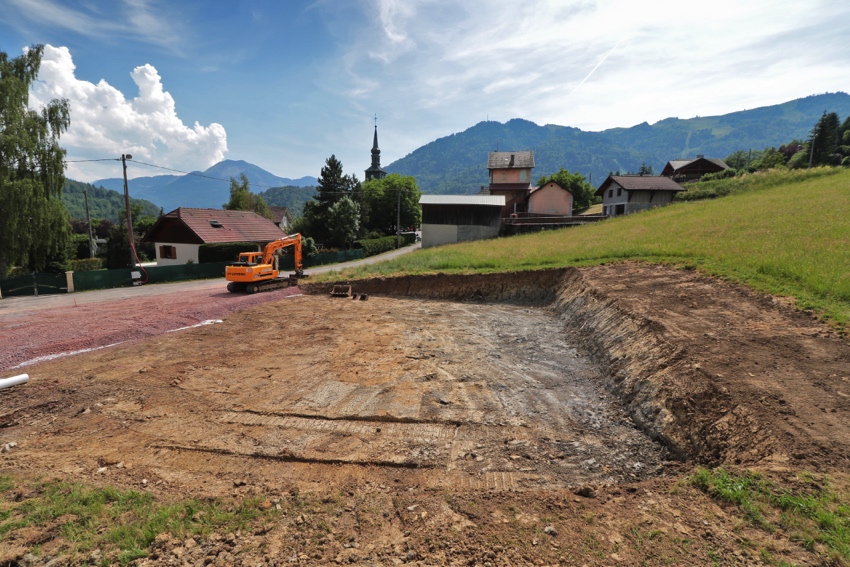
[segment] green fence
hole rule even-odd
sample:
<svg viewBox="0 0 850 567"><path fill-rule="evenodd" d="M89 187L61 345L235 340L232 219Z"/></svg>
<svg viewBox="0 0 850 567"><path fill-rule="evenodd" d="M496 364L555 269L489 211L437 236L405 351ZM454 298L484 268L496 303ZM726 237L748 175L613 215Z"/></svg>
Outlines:
<svg viewBox="0 0 850 567"><path fill-rule="evenodd" d="M158 283L224 277L224 273L227 262L215 262L217 263L194 264L184 264L167 266L145 267L148 279L146 283ZM82 291L119 287L125 287L133 285L130 272L142 270L118 269L80 272L73 273L75 291Z"/></svg>
<svg viewBox="0 0 850 567"><path fill-rule="evenodd" d="M34 273L21 276L18 276L0 281L0 291L3 297L62 293L67 292L67 279L65 273Z"/></svg>
<svg viewBox="0 0 850 567"><path fill-rule="evenodd" d="M51 274L37 273L0 281L0 287L3 297L67 292L67 282L65 274ZM145 269L148 275L147 283L159 283L188 280L206 279L224 277L226 265L230 262L213 262L209 263L149 267ZM142 270L119 269L73 272L74 291L84 291L120 287L128 287L134 285L130 272ZM304 267L310 267L350 261L362 258L364 252L360 249L319 254L304 259ZM280 271L294 271L294 260L291 254L280 258Z"/></svg>

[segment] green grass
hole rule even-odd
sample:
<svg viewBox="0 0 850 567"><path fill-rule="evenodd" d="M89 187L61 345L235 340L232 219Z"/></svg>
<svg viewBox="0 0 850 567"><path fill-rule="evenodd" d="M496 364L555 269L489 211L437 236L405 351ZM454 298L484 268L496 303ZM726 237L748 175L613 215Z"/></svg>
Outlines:
<svg viewBox="0 0 850 567"><path fill-rule="evenodd" d="M803 172L776 171L711 183L737 184L725 198L680 203L595 224L547 232L432 248L405 255L393 261L342 271L319 279L346 279L362 277L434 273L480 273L591 265L626 260L635 260L688 267L750 286L758 291L795 298L798 308L812 310L846 330L850 317L850 170L822 168Z"/></svg>
<svg viewBox="0 0 850 567"><path fill-rule="evenodd" d="M0 546L11 537L16 530L33 526L53 531L65 541L62 552L72 556L78 556L96 549L115 551L113 558L122 564L147 555L147 549L158 534L167 533L180 539L195 535L207 535L215 531L230 531L243 530L274 512L261 510L259 498L247 499L230 505L218 500L203 501L191 499L175 503L157 503L150 494L112 488L94 488L75 483L60 481L39 482L18 486L10 477L0 477Z"/></svg>
<svg viewBox="0 0 850 567"><path fill-rule="evenodd" d="M784 536L808 550L830 558L840 557L844 560L850 560L850 508L847 504L848 494L837 491L827 477L819 478L806 473L801 473L791 487L781 485L756 472L733 473L721 468L713 470L700 468L686 481L717 500L735 505L752 525L778 536Z"/></svg>

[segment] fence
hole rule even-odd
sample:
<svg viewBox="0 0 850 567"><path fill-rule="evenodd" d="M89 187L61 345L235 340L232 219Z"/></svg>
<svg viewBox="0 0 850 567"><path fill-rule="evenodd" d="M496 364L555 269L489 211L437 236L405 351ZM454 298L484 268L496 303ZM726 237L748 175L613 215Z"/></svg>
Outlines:
<svg viewBox="0 0 850 567"><path fill-rule="evenodd" d="M67 292L67 279L65 273L34 273L21 276L0 280L0 294L4 297L15 296L49 294L63 293Z"/></svg>
<svg viewBox="0 0 850 567"><path fill-rule="evenodd" d="M34 273L29 275L0 280L0 289L3 297L67 292L67 274ZM225 268L229 262L212 262L207 263L149 267L144 269L149 277L147 283L159 283L189 280L223 278L225 274ZM132 272L138 270L119 269L73 272L74 291L84 291L133 286ZM326 253L304 258L304 266L309 267L350 261L363 258L363 250L352 250ZM280 271L294 271L294 260L291 254L280 259Z"/></svg>

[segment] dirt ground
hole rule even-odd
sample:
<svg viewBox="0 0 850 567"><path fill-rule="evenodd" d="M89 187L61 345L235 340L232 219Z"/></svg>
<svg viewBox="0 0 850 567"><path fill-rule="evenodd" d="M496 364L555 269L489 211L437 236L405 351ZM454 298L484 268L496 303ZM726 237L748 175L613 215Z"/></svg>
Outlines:
<svg viewBox="0 0 850 567"><path fill-rule="evenodd" d="M29 372L31 382L0 392L0 444L17 443L0 457L0 473L18 478L55 477L150 491L159 498L260 496L283 506L278 522L250 533L220 534L204 541L158 540L154 553L138 565L278 565L305 564L539 565L750 564L763 560L745 540L786 561L820 565L821 557L778 537L748 528L732 513L681 481L698 464L752 467L790 479L804 469L845 484L850 449L850 344L827 327L781 302L692 272L625 263L588 269L469 277L447 276L354 282L354 291L368 292L368 300L330 298L320 286L247 296L204 290L28 312L0 313L0 377ZM0 561L13 566L45 534L25 532L6 539ZM16 367L34 358L115 344L106 348ZM293 500L316 503L293 514ZM223 322L167 332L218 318Z"/></svg>

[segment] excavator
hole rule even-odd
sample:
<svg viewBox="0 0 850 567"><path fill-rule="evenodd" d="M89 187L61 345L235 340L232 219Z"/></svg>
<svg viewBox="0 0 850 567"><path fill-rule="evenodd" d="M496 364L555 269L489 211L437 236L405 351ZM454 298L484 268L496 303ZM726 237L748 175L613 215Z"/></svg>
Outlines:
<svg viewBox="0 0 850 567"><path fill-rule="evenodd" d="M225 272L228 291L235 293L240 292L254 293L287 287L293 284L297 284L297 280L304 277L302 261L302 236L297 233L268 243L262 251L245 252L239 253L238 260L227 266ZM294 246L294 260L295 274L281 277L278 267L280 254L289 246Z"/></svg>

